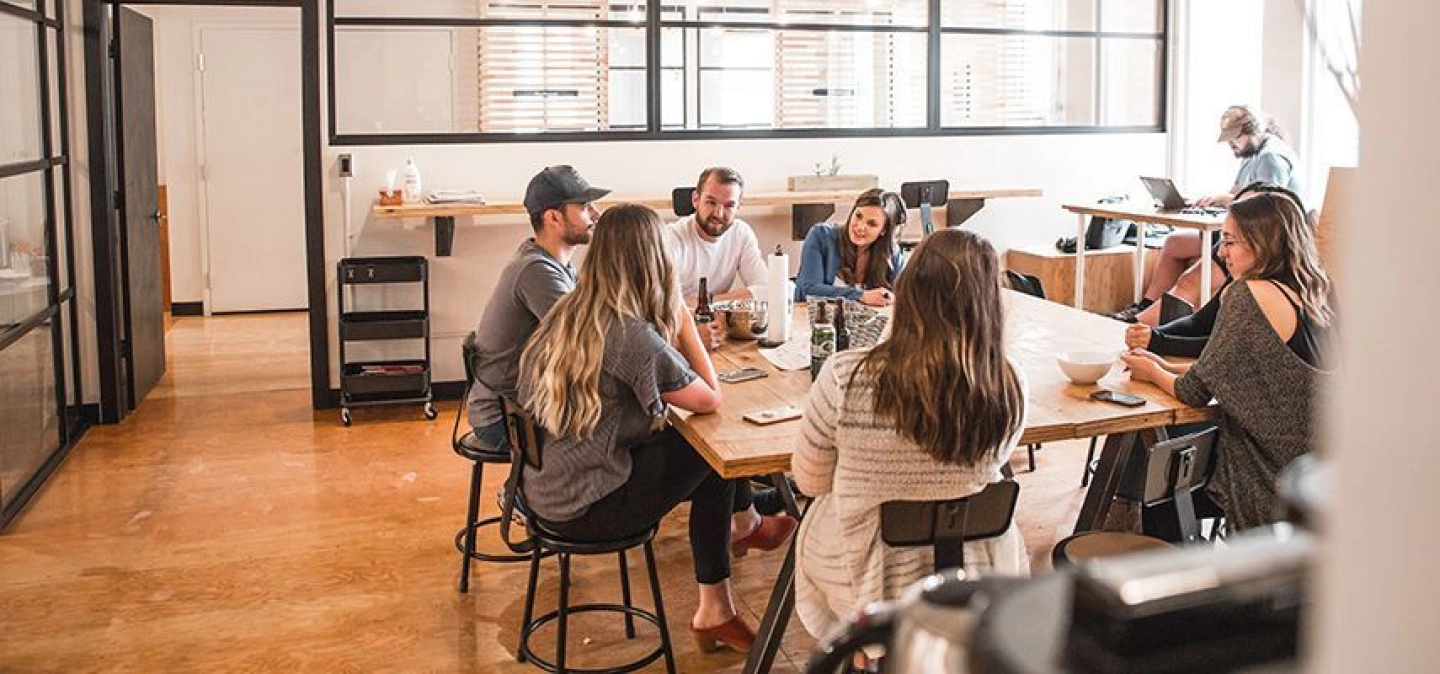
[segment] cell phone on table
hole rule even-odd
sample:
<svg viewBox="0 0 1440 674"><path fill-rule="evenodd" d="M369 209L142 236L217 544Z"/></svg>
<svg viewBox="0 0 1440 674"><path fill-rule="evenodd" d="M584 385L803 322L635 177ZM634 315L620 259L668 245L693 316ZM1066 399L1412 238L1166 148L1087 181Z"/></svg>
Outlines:
<svg viewBox="0 0 1440 674"><path fill-rule="evenodd" d="M1090 394L1090 398L1095 400L1107 402L1129 407L1139 407L1145 405L1147 401L1142 397L1106 389L1099 389Z"/></svg>
<svg viewBox="0 0 1440 674"><path fill-rule="evenodd" d="M772 409L758 410L745 413L742 417L745 421L758 425L766 425L801 418L804 412L798 407L790 406Z"/></svg>
<svg viewBox="0 0 1440 674"><path fill-rule="evenodd" d="M719 373L718 378L721 382L728 383L736 383L761 378L767 377L768 373L756 367L745 367L734 371Z"/></svg>

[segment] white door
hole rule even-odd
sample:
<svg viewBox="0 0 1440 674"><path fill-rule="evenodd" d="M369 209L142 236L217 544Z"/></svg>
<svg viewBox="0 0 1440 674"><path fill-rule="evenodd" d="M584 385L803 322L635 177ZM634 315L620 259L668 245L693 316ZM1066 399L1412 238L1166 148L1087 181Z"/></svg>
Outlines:
<svg viewBox="0 0 1440 674"><path fill-rule="evenodd" d="M296 28L209 27L201 29L202 191L209 291L209 312L225 312L303 309L309 305L305 261L300 56L300 34Z"/></svg>

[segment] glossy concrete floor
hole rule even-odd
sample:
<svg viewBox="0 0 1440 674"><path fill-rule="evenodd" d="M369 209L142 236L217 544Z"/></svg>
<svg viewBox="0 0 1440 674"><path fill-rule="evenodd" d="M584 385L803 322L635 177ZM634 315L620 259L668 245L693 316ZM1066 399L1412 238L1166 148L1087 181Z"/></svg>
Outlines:
<svg viewBox="0 0 1440 674"><path fill-rule="evenodd" d="M513 660L526 583L525 565L475 564L470 594L455 591L460 563L451 541L464 515L469 466L448 448L455 403L441 404L441 419L425 422L418 406L360 409L354 427L341 427L335 411L310 411L304 314L175 319L169 332L170 371L136 412L122 424L93 428L19 519L0 538L0 671L365 671L507 672L536 670ZM1013 463L1023 487L1018 517L1037 571L1048 567L1049 549L1072 525L1082 494L1077 483L1085 446L1059 442L1040 451L1038 472L1026 474L1022 450ZM656 544L667 612L682 672L739 671L743 657L735 653L701 654L688 637L694 593L682 508L665 521ZM642 647L653 634L641 627L639 643L624 640L617 621L584 616L571 623L571 664L597 666ZM736 598L753 625L763 610L781 554L750 554L735 564ZM576 563L576 598L619 599L616 559L611 556ZM801 670L814 640L793 621L774 671ZM537 608L554 607L556 587L554 561L545 563ZM630 557L638 604L649 605L639 553ZM487 472L482 512L492 513L501 470ZM553 648L553 628L538 635L540 653Z"/></svg>

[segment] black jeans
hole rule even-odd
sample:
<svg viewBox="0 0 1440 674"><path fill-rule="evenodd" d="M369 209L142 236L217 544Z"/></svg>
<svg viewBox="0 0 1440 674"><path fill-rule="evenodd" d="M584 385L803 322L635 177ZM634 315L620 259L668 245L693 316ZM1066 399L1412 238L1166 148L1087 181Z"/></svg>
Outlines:
<svg viewBox="0 0 1440 674"><path fill-rule="evenodd" d="M736 483L721 478L674 428L665 428L631 450L632 470L627 482L590 506L583 516L567 522L545 522L546 527L566 537L583 542L596 542L630 537L654 526L680 502L690 500L689 535L697 581L702 584L714 584L728 579L731 575L729 554L731 513L736 506Z"/></svg>

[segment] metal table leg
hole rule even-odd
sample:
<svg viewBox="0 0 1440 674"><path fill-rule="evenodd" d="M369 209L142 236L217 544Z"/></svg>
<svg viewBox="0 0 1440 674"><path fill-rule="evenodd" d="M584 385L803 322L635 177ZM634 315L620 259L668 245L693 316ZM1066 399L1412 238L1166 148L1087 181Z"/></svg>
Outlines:
<svg viewBox="0 0 1440 674"><path fill-rule="evenodd" d="M756 640L748 654L743 672L750 674L770 671L775 657L778 652L794 606L794 584L795 546L798 535L791 539L785 558L780 569L765 612L756 633ZM771 476L784 501L787 512L798 519L802 516L789 482L783 473L776 473Z"/></svg>

